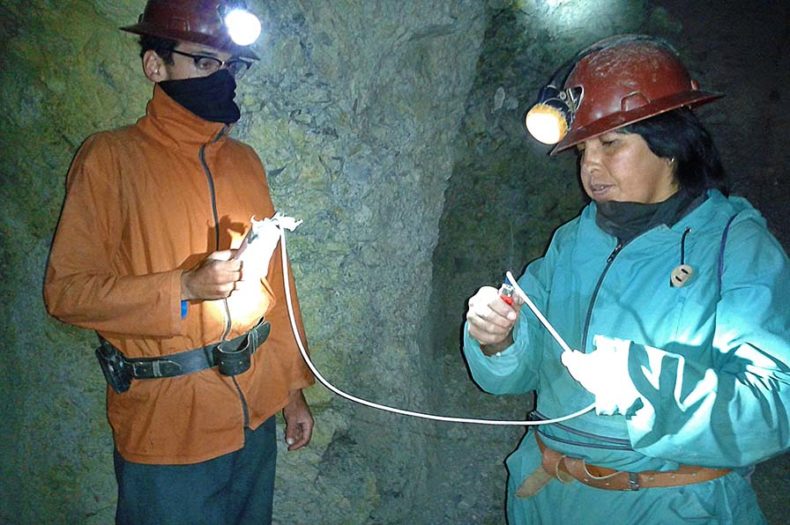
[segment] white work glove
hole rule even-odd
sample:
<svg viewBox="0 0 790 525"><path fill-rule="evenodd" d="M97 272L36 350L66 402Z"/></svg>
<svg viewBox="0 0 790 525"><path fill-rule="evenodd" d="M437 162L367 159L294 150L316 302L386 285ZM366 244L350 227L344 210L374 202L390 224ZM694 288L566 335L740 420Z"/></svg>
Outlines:
<svg viewBox="0 0 790 525"><path fill-rule="evenodd" d="M635 388L628 372L628 359L631 342L626 340L610 338L598 335L594 339L595 350L589 354L577 351L563 352L561 360L575 380L595 396L595 410L598 415L627 415L629 410L639 398L639 393Z"/></svg>

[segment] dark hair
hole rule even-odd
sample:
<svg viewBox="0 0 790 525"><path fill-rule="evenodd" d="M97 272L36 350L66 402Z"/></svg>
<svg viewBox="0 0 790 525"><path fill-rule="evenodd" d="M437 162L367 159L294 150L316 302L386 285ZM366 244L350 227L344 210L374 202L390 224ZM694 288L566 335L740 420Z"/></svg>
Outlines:
<svg viewBox="0 0 790 525"><path fill-rule="evenodd" d="M653 153L661 158L674 159L674 173L681 187L693 195L698 195L709 189L717 189L725 195L729 195L729 189L719 153L709 133L694 113L689 108L681 108L625 126L622 131L638 134L644 139Z"/></svg>
<svg viewBox="0 0 790 525"><path fill-rule="evenodd" d="M178 43L174 40L146 35L141 35L139 40L140 50L140 56L142 59L147 50L154 50L166 64L173 64L172 52Z"/></svg>

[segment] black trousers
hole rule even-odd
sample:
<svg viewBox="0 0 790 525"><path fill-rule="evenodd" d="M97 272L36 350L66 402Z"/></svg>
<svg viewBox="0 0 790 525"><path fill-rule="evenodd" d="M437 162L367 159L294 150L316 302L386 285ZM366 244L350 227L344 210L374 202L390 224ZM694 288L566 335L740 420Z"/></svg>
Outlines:
<svg viewBox="0 0 790 525"><path fill-rule="evenodd" d="M255 431L245 429L245 446L240 450L205 462L188 465L154 465L134 463L124 460L116 450L113 455L118 489L116 520L117 525L199 525L223 525L270 524L272 519L272 505L277 448L275 418L271 417Z"/></svg>

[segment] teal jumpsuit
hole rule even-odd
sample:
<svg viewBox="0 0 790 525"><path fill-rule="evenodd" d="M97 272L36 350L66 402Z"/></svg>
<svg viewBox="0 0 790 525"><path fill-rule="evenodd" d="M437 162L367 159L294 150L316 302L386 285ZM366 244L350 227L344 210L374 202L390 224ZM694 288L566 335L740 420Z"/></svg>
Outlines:
<svg viewBox="0 0 790 525"><path fill-rule="evenodd" d="M516 488L540 466L540 455L532 429L506 461L509 473L507 511L510 524L662 524L685 523L748 524L765 522L751 487L743 475L754 464L786 451L790 442L790 270L786 253L766 228L764 219L747 201L711 190L703 203L670 228L663 225L652 228L623 246L596 225L596 204L591 202L578 217L557 230L545 256L531 263L518 283L571 347L588 353L594 350L593 337L599 335L631 341L627 376L619 379L632 382L639 395L636 412L608 417L591 412L563 423L534 427L548 447L591 464L629 472L675 470L679 464L733 468L732 473L711 481L676 487L619 492L593 488L576 481L564 484L555 478L529 499L516 497ZM476 384L493 395L537 391L537 416L548 419L570 414L594 403L594 397L574 380L560 361L561 348L525 306L513 330L514 343L498 355L487 357L465 328L464 353ZM684 287L671 287L669 275L682 261L695 271Z"/></svg>

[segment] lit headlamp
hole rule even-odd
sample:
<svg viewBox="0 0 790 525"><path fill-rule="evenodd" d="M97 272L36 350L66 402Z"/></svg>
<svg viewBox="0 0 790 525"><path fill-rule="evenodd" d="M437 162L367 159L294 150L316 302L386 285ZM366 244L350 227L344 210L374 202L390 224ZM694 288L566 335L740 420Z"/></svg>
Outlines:
<svg viewBox="0 0 790 525"><path fill-rule="evenodd" d="M566 135L573 121L573 117L583 95L583 88L577 87L565 90L560 90L552 82L541 89L537 101L528 112L526 116L526 125L531 135L537 140L545 144L556 144Z"/></svg>
<svg viewBox="0 0 790 525"><path fill-rule="evenodd" d="M255 42L261 33L261 24L258 18L248 10L246 8L246 2L242 1L228 2L221 3L218 7L219 14L233 42L241 46L247 46Z"/></svg>

